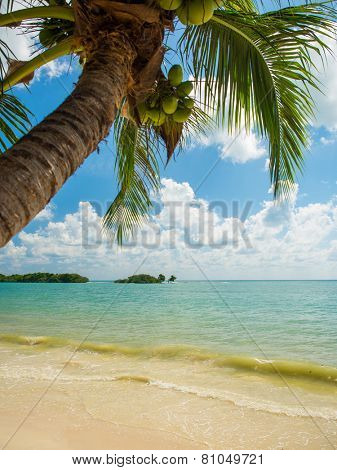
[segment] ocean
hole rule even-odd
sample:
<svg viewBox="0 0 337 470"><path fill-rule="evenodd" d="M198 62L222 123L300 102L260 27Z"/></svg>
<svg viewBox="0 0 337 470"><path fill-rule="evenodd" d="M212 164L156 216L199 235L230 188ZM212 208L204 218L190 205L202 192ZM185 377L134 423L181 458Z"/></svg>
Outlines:
<svg viewBox="0 0 337 470"><path fill-rule="evenodd" d="M109 387L109 393L124 393L118 410L110 411L116 416L125 405L123 420L131 421L126 415L130 402L124 399L132 393L131 403L143 403L142 414L146 408L146 397L151 397L153 407L158 402L157 416L147 417L161 423L161 429L169 427L179 428L182 400L191 412L184 417L184 438L216 445L224 445L219 432L224 419L223 406L231 406L232 412L244 412L247 420L252 412L268 413L268 427L273 419L315 418L324 422L326 438L317 436L319 427L308 432L308 423L301 420L300 431L294 438L287 422L283 423L287 437L271 442L272 429L266 436L265 446L287 448L291 445L301 448L306 441L308 448L331 448L331 442L337 442L337 281L178 281L156 285L115 284L111 282L92 282L85 284L22 284L0 283L0 386L5 397L8 387L20 383L21 393L31 382L52 380L57 375L59 384L86 383L87 394L82 390L94 413L103 413L92 400ZM163 401L171 404L171 421L161 415ZM242 432L239 436L246 435L247 443L254 444L254 433ZM210 399L212 404L207 416L212 416L211 423L207 422L205 412ZM10 403L6 397L7 406L18 406L14 399Z"/></svg>

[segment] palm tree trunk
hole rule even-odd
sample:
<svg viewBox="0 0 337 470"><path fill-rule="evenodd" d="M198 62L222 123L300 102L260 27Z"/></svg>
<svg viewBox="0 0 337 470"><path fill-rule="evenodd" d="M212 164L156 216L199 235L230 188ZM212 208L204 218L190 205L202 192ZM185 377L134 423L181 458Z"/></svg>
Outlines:
<svg viewBox="0 0 337 470"><path fill-rule="evenodd" d="M66 181L92 152L96 149L101 140L107 136L114 120L122 99L126 96L130 82L131 70L136 54L133 47L124 35L117 33L110 33L91 56L76 87L70 96L53 112L0 158L0 247L5 245L14 235L24 227L40 212Z"/></svg>

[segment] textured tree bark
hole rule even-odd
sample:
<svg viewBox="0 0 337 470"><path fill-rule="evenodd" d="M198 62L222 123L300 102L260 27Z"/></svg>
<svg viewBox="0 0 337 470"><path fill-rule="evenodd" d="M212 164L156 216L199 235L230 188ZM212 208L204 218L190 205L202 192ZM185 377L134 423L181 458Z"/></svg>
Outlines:
<svg viewBox="0 0 337 470"><path fill-rule="evenodd" d="M13 236L30 222L34 216L38 214L67 180L108 134L114 120L121 101L127 94L131 70L136 54L131 44L123 34L111 33L101 41L98 49L92 54L74 91L63 103L0 158L0 247L5 245Z"/></svg>

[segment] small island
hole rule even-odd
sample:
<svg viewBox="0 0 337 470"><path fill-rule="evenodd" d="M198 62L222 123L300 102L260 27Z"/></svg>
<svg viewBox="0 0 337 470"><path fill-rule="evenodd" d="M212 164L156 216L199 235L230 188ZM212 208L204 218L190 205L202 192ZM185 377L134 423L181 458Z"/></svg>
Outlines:
<svg viewBox="0 0 337 470"><path fill-rule="evenodd" d="M37 273L32 273L20 275L21 274L15 274L7 276L0 273L0 282L29 283L85 283L89 282L89 279L78 274L73 273L69 274L69 273L60 274L44 273L39 272Z"/></svg>
<svg viewBox="0 0 337 470"><path fill-rule="evenodd" d="M166 278L163 274L159 274L158 278L147 274L138 274L136 275L132 275L125 279L119 279L113 282L118 283L126 283L145 284L160 284L164 282ZM176 278L176 277L172 275L168 281L169 282L174 282Z"/></svg>

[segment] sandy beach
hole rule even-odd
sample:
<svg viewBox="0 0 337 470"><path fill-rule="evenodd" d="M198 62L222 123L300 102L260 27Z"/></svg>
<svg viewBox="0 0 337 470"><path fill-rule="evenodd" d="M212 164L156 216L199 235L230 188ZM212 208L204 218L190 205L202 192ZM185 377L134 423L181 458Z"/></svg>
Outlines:
<svg viewBox="0 0 337 470"><path fill-rule="evenodd" d="M1 409L0 432L0 446L11 449L241 449L330 449L337 445L337 421L335 416L336 388L290 383L290 391L281 386L280 382L248 373L230 374L209 369L205 365L182 361L130 358L119 355L107 355L79 352L68 362L72 352L64 347L48 350L25 346L1 345L0 405Z"/></svg>

